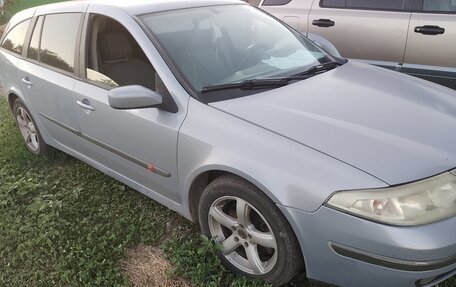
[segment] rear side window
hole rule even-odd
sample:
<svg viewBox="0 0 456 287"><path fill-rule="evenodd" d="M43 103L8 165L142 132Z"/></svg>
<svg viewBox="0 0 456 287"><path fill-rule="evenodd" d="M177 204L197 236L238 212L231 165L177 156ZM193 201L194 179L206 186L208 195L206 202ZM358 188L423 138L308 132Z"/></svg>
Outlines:
<svg viewBox="0 0 456 287"><path fill-rule="evenodd" d="M41 40L39 46L39 61L59 69L69 72L74 72L75 56L77 37L82 16L80 13L70 13L68 14L53 14L45 16L41 36ZM35 40L35 33L39 33L39 31L34 31L33 40Z"/></svg>
<svg viewBox="0 0 456 287"><path fill-rule="evenodd" d="M32 36L30 44L28 51L28 58L35 60L38 60L39 51L40 37L41 35L42 27L44 20L44 16L40 16L35 26Z"/></svg>
<svg viewBox="0 0 456 287"><path fill-rule="evenodd" d="M264 0L262 4L262 6L272 6L285 5L291 2L291 0Z"/></svg>
<svg viewBox="0 0 456 287"><path fill-rule="evenodd" d="M405 0L380 0L382 1L376 0L320 0L320 7L335 8L357 9L370 10L375 10L396 11L400 11L404 10L405 6Z"/></svg>
<svg viewBox="0 0 456 287"><path fill-rule="evenodd" d="M20 23L10 30L4 39L1 44L1 47L5 49L15 53L20 54L22 53L22 48L24 44L25 40L25 38L29 25L31 21L30 19L27 20Z"/></svg>
<svg viewBox="0 0 456 287"><path fill-rule="evenodd" d="M426 12L440 12L438 13L444 12L455 13L456 11L456 0L423 0L423 11Z"/></svg>

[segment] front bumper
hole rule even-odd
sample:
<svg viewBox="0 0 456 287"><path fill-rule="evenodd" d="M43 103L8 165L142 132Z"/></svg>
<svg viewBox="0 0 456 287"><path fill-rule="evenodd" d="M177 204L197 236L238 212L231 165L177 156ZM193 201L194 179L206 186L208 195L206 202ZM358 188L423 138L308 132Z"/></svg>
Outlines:
<svg viewBox="0 0 456 287"><path fill-rule="evenodd" d="M324 206L314 213L307 213L296 209L279 206L292 224L301 245L306 265L307 276L312 279L340 286L364 286L387 287L396 286L401 287L432 286L456 274L456 217L430 224L412 227L403 227L391 226L370 221L340 212Z"/></svg>

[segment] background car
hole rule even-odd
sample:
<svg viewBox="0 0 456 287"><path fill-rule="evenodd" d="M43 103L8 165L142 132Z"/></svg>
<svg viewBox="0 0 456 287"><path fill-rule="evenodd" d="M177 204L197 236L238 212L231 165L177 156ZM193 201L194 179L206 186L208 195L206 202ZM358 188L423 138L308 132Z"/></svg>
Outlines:
<svg viewBox="0 0 456 287"><path fill-rule="evenodd" d="M392 0L386 1L362 0L265 0L260 3L261 8L277 17L304 34L313 33L321 35L333 43L342 55L348 58L365 60L370 63L416 76L456 89L456 0Z"/></svg>

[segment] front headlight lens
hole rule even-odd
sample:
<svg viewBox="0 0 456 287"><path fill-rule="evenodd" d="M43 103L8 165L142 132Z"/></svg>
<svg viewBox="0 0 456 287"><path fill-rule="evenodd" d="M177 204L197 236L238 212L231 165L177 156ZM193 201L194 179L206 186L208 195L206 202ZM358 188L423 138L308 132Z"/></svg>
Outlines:
<svg viewBox="0 0 456 287"><path fill-rule="evenodd" d="M335 193L327 202L327 206L369 219L394 225L409 226L424 224L442 220L456 215L456 170L430 178L416 182L395 187L380 189L343 191Z"/></svg>

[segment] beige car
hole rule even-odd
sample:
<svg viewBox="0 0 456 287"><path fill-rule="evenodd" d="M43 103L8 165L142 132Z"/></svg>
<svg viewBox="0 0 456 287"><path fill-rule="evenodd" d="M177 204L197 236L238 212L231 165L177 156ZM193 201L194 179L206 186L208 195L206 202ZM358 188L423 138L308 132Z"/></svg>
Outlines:
<svg viewBox="0 0 456 287"><path fill-rule="evenodd" d="M263 0L260 4L261 8L279 18L304 34L311 33L318 34L326 38L334 44L342 56L349 58L365 60L370 63L414 75L456 89L456 0L304 0Z"/></svg>

